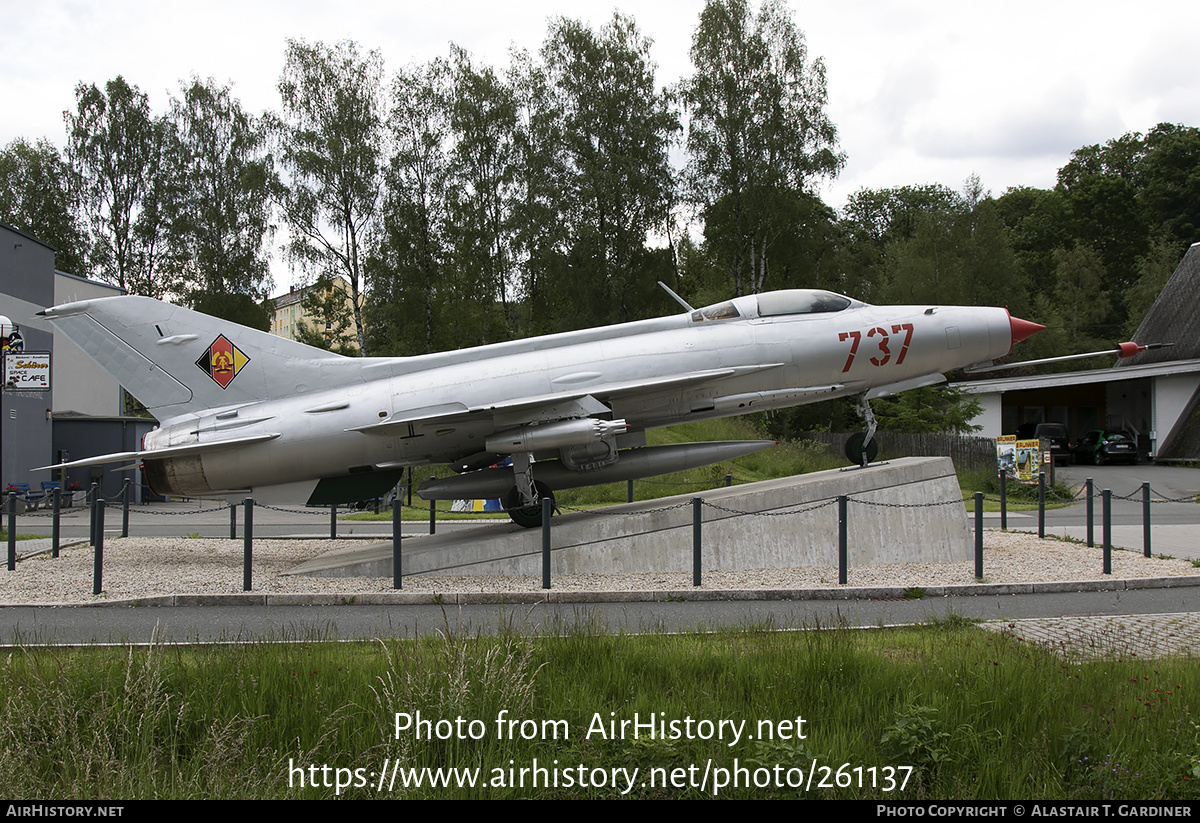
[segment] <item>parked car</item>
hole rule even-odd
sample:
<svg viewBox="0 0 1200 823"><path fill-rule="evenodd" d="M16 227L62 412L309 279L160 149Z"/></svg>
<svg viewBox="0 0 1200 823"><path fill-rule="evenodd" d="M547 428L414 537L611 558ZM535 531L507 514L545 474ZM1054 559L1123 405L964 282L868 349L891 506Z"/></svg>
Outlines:
<svg viewBox="0 0 1200 823"><path fill-rule="evenodd" d="M1088 462L1100 465L1112 462L1125 462L1136 465L1138 458L1136 442L1130 435L1122 431L1097 429L1088 432L1080 437L1072 449L1072 454L1078 462Z"/></svg>
<svg viewBox="0 0 1200 823"><path fill-rule="evenodd" d="M1050 442L1051 452L1055 465L1070 465L1072 454L1069 438L1065 424L1050 422L1030 423L1022 424L1017 430L1017 439L1034 439L1047 438Z"/></svg>

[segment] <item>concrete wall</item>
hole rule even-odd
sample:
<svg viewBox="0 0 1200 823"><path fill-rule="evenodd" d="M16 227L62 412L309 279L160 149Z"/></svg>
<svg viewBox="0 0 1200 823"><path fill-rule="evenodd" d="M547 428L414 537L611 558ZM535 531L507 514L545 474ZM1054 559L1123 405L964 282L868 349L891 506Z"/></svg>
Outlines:
<svg viewBox="0 0 1200 823"><path fill-rule="evenodd" d="M838 542L837 495L849 495L848 552L851 564L966 562L972 558L971 532L950 458L906 458L864 469L822 472L554 517L552 532L552 573L690 572L692 565L692 496L703 497L703 568L708 569L831 567L836 578ZM404 574L480 574L541 575L541 531L497 524L469 531L404 540ZM294 573L318 576L391 575L391 544L327 555L303 565Z"/></svg>

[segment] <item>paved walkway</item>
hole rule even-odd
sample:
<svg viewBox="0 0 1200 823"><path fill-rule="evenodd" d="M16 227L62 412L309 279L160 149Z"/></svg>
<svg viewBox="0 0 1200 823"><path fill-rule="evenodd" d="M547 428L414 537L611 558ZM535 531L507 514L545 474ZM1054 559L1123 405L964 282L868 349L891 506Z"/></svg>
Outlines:
<svg viewBox="0 0 1200 823"><path fill-rule="evenodd" d="M1029 619L1007 622L995 621L982 624L984 628L1000 633L1010 633L1030 643L1060 654L1070 660L1157 658L1174 655L1197 656L1200 652L1200 615L1193 613L1064 617Z"/></svg>

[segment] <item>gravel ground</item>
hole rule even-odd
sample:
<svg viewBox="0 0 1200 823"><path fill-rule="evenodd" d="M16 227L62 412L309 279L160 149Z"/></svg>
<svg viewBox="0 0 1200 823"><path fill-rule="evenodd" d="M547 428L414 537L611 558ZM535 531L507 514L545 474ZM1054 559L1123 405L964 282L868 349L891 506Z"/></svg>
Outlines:
<svg viewBox="0 0 1200 823"><path fill-rule="evenodd" d="M20 561L16 572L0 575L0 605L82 603L173 594L218 594L242 592L242 540L171 538L105 539L102 595L92 596L92 551L87 545L64 549L59 559L51 559L48 553ZM985 533L985 583L1015 583L1101 579L1101 550L1025 533L990 531ZM334 549L363 545L361 541L262 539L254 542L254 591L261 593L338 593L355 594L392 591L392 578L319 578L282 576L297 564ZM934 564L911 563L855 567L849 569L850 587L899 587L974 584L974 563ZM705 570L703 590L837 588L837 567L827 567L730 571ZM577 591L652 591L692 589L690 573L611 575L555 575L554 589ZM409 577L404 580L405 592L526 592L542 590L540 576L517 577ZM1187 560L1145 559L1137 551L1115 551L1113 557L1113 579L1200 575L1200 570Z"/></svg>

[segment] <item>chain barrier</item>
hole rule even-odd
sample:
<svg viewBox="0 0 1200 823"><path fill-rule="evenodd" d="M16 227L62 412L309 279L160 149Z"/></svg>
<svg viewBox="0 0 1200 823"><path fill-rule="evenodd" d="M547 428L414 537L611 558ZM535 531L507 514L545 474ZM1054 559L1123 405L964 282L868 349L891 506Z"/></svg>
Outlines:
<svg viewBox="0 0 1200 823"><path fill-rule="evenodd" d="M787 516L797 514L804 514L832 506L837 504L837 498L833 498L824 502L813 504L805 508L801 508L769 512L753 512L734 509L705 501L702 501L702 505L731 514L740 515L749 515L767 517Z"/></svg>
<svg viewBox="0 0 1200 823"><path fill-rule="evenodd" d="M341 507L331 507L327 506L315 509L310 508L300 509L283 508L261 503L254 501L255 508L262 509L267 509L283 513L328 517L330 508L335 508L338 513L357 513L361 511L351 506Z"/></svg>
<svg viewBox="0 0 1200 823"><path fill-rule="evenodd" d="M624 512L618 512L594 509L584 509L576 508L556 503L556 507L562 511L583 512L608 516L622 516ZM641 514L659 513L676 509L691 507L690 501L685 503L681 503L653 509L645 509L638 511ZM615 505L625 505L623 504L612 504Z"/></svg>

